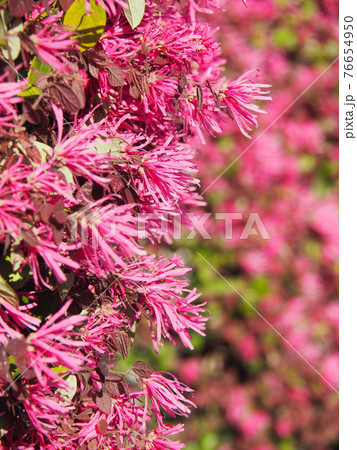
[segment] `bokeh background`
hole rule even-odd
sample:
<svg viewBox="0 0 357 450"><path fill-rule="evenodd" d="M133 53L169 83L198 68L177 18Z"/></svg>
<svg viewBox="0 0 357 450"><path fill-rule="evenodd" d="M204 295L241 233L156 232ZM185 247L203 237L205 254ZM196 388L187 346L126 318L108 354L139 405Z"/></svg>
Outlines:
<svg viewBox="0 0 357 450"><path fill-rule="evenodd" d="M338 64L333 62L338 55L338 0L247 0L248 8L239 0L231 0L226 11L208 18L220 30L216 32L222 45L222 55L227 61L227 74L236 77L249 69L261 69L259 82L272 84L272 102L262 105L267 113L259 118L260 126L249 142L230 123L223 138L209 140L197 159L203 191L253 142L252 146L204 194L208 212L243 212L243 220L235 223L233 240L224 240L224 221L212 219L204 224L214 239L182 239L167 246L166 252L182 253L192 270L192 283L201 291L211 313L206 337L193 336L194 352L167 344L157 356L151 349L148 331L139 326L128 368L137 358L150 362L154 369L173 371L183 381L195 389L194 400L198 406L187 421L185 435L181 437L189 450L246 450L338 449L338 415L338 374L338 303L337 298L338 220L337 216L338 134ZM258 213L271 238L265 241L259 234L240 239L246 220L252 212ZM317 370L312 369L201 257L199 253Z"/></svg>

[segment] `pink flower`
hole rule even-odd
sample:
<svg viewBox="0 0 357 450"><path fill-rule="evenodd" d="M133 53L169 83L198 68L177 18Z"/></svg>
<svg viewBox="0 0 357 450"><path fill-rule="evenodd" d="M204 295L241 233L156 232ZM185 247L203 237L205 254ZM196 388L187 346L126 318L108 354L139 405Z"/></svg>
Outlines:
<svg viewBox="0 0 357 450"><path fill-rule="evenodd" d="M278 420L275 426L276 431L280 437L283 437L288 436L292 433L293 429L293 425L290 420L282 418L279 420Z"/></svg>
<svg viewBox="0 0 357 450"><path fill-rule="evenodd" d="M263 90L270 88L270 85L253 83L252 78L258 77L259 71L257 70L252 70L247 72L236 80L227 84L229 85L220 89L220 97L222 101L226 106L244 135L249 138L247 131L251 131L250 125L257 127L258 125L256 113L264 113L264 111L259 108L260 107L250 102L253 100L271 100L271 97L266 95L271 91L267 90Z"/></svg>
<svg viewBox="0 0 357 450"><path fill-rule="evenodd" d="M161 372L153 372L149 378L143 378L143 389L145 396L145 403L149 398L153 406L153 410L160 426L163 426L162 418L160 412L160 407L167 411L170 415L175 416L175 415L186 416L190 413L190 407L196 407L194 403L186 398L182 393L190 393L194 391L176 379L173 375L169 374L172 379L163 376Z"/></svg>
<svg viewBox="0 0 357 450"><path fill-rule="evenodd" d="M40 323L40 319L34 317L30 314L23 312L26 310L30 310L34 305L24 305L16 307L1 297L0 316L0 342L5 345L7 342L7 338L14 339L20 337L19 332L21 328L27 328L31 330L36 330ZM10 325L11 323L12 327Z"/></svg>
<svg viewBox="0 0 357 450"><path fill-rule="evenodd" d="M339 357L337 352L327 355L322 364L321 372L323 377L326 378L329 383L333 386L337 388L339 380Z"/></svg>
<svg viewBox="0 0 357 450"><path fill-rule="evenodd" d="M8 74L7 72L0 76L0 132L3 134L8 134L11 132L7 129L16 127L19 120L18 115L16 108L17 103L22 103L23 99L17 95L22 92L26 86L26 81L14 82L4 82Z"/></svg>
<svg viewBox="0 0 357 450"><path fill-rule="evenodd" d="M263 429L267 427L269 423L269 418L268 414L263 411L256 411L244 418L242 420L241 426L243 434L247 436L253 436L260 433Z"/></svg>
<svg viewBox="0 0 357 450"><path fill-rule="evenodd" d="M73 408L64 403L60 396L52 394L47 396L40 385L36 384L31 386L30 385L28 398L24 399L24 406L31 422L35 429L39 432L38 437L43 446L45 442L44 435L45 436L50 436L49 432L57 429L57 425Z"/></svg>
<svg viewBox="0 0 357 450"><path fill-rule="evenodd" d="M145 448L155 450L180 450L186 446L179 441L172 441L166 438L166 436L171 435L183 432L183 424L179 424L174 426L169 425L165 425L155 430L150 432L148 436L145 440L146 444Z"/></svg>
<svg viewBox="0 0 357 450"><path fill-rule="evenodd" d="M71 66L64 53L65 52L71 49L76 41L71 38L73 31L66 31L57 23L58 15L50 15L40 23L44 26L37 31L36 34L32 34L28 37L32 42L35 49L35 54L44 62L60 72L68 72L71 70Z"/></svg>
<svg viewBox="0 0 357 450"><path fill-rule="evenodd" d="M187 383L191 385L197 383L200 377L201 373L202 360L198 358L191 358L180 361L180 364L178 368L178 372L181 378Z"/></svg>
<svg viewBox="0 0 357 450"><path fill-rule="evenodd" d="M148 320L152 333L154 348L158 352L158 345L162 345L162 337L166 337L175 342L172 331L176 332L186 347L192 348L190 330L195 331L203 335L207 318L201 315L205 310L202 304L194 304L199 296L195 289L191 291L186 289L188 282L184 279L177 278L186 274L190 270L181 266L183 261L175 256L166 261L163 257L157 261L151 256L147 256L140 259L135 263L130 265L126 271L122 272L122 276L129 280L133 290L139 294L142 307L142 312Z"/></svg>
<svg viewBox="0 0 357 450"><path fill-rule="evenodd" d="M59 320L67 311L71 302L67 302L61 309L50 318L47 322L34 332L30 333L26 340L27 345L26 356L28 367L33 369L37 378L38 383L46 390L49 383L56 381L61 385L65 385L57 374L51 370L50 365L54 364L56 366L62 365L72 372L76 372L80 370L81 366L86 359L84 355L78 351L86 346L84 342L78 338L81 334L73 331L74 327L82 324L87 320L85 316L78 315Z"/></svg>

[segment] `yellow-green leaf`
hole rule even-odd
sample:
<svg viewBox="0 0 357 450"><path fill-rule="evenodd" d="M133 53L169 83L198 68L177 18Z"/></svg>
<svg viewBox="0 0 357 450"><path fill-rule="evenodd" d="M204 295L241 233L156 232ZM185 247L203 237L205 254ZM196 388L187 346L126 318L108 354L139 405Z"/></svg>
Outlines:
<svg viewBox="0 0 357 450"><path fill-rule="evenodd" d="M124 8L124 12L127 19L133 30L134 29L141 23L141 22L143 18L145 10L145 0L127 0L128 6L128 8Z"/></svg>
<svg viewBox="0 0 357 450"><path fill-rule="evenodd" d="M105 28L107 18L105 9L100 4L96 4L95 0L90 0L90 14L87 16L86 4L86 0L75 0L64 15L63 24L69 30L80 34L78 45L82 52L92 48L99 40Z"/></svg>
<svg viewBox="0 0 357 450"><path fill-rule="evenodd" d="M104 143L99 139L93 142L94 145L97 152L102 154L106 154L120 158L124 157L123 156L123 151L125 148L125 144L123 139L118 137L114 137L109 143Z"/></svg>
<svg viewBox="0 0 357 450"><path fill-rule="evenodd" d="M1 14L0 27L0 33L3 35L8 34L5 38L5 44L3 49L2 52L5 58L9 61L10 57L14 60L18 57L21 49L21 42L18 33L23 31L24 27L23 23L22 23L21 19L17 19L10 30L7 29L5 14ZM6 44L7 40L7 46Z"/></svg>
<svg viewBox="0 0 357 450"><path fill-rule="evenodd" d="M19 304L19 300L17 295L15 291L9 285L4 278L0 275L0 305L2 301L3 298L5 300L17 308Z"/></svg>
<svg viewBox="0 0 357 450"><path fill-rule="evenodd" d="M69 374L65 379L66 383L68 386L68 388L59 388L55 391L62 397L66 404L70 404L73 398L77 391L77 379L75 375Z"/></svg>
<svg viewBox="0 0 357 450"><path fill-rule="evenodd" d="M39 57L35 56L31 63L31 67L28 74L27 81L28 86L26 90L22 92L19 96L23 97L27 97L41 94L41 89L36 86L35 85L38 75L39 74L51 73L51 68L42 61Z"/></svg>

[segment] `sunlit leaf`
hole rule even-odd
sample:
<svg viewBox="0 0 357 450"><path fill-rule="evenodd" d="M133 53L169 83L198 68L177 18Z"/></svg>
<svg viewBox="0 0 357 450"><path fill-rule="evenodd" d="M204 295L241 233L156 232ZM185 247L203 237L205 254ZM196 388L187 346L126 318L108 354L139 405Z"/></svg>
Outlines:
<svg viewBox="0 0 357 450"><path fill-rule="evenodd" d="M75 0L66 12L64 16L63 23L68 30L73 31L80 34L78 45L82 52L91 48L98 42L105 28L107 18L105 9L101 5L96 4L95 0L90 0L90 14L87 16L86 4L85 0Z"/></svg>
<svg viewBox="0 0 357 450"><path fill-rule="evenodd" d="M95 141L94 142L95 148L97 152L102 154L106 154L120 158L124 156L123 149L124 149L126 144L124 140L122 138L116 137L109 142L104 142L99 139Z"/></svg>
<svg viewBox="0 0 357 450"><path fill-rule="evenodd" d="M22 92L19 96L24 97L28 97L41 94L41 89L35 85L39 73L40 74L51 73L51 68L46 64L39 58L36 55L32 61L27 80L28 86L26 90Z"/></svg>
<svg viewBox="0 0 357 450"><path fill-rule="evenodd" d="M69 374L71 375L65 376L66 385L67 383L68 387L69 388L63 389L65 388L60 388L56 391L62 398L64 400L70 403L72 400L77 391L77 378L75 375Z"/></svg>
<svg viewBox="0 0 357 450"><path fill-rule="evenodd" d="M4 278L0 275L0 305L3 299L10 303L12 305L16 307L18 307L19 303L19 301L18 297L16 293L9 285Z"/></svg>
<svg viewBox="0 0 357 450"><path fill-rule="evenodd" d="M128 8L124 8L124 12L127 19L133 30L134 29L141 23L141 22L143 18L145 10L145 0L127 0L128 6Z"/></svg>
<svg viewBox="0 0 357 450"><path fill-rule="evenodd" d="M50 155L51 155L52 149L51 147L44 143L39 141L35 141L34 144L37 149L40 153L41 157L41 163L45 163Z"/></svg>
<svg viewBox="0 0 357 450"><path fill-rule="evenodd" d="M15 23L10 30L7 31L8 36L6 40L8 45L5 44L5 48L3 48L2 52L5 58L9 60L10 56L14 61L19 56L21 48L21 41L18 35L19 32L23 31L24 27L23 23L22 23L21 19L16 19ZM0 29L4 29L7 27L6 23L6 19L3 14L0 22L1 24Z"/></svg>

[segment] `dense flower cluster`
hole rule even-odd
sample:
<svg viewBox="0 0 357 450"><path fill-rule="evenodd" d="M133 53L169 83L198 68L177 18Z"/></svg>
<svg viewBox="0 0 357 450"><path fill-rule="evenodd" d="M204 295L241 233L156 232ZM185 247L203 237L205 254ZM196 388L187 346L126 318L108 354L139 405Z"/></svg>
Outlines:
<svg viewBox="0 0 357 450"><path fill-rule="evenodd" d="M262 450L306 448L337 449L338 423L338 357L338 222L337 218L338 94L338 63L334 65L318 78L338 55L338 1L287 2L251 0L248 9L233 1L226 15L212 19L212 24L220 26L222 46L232 72L258 65L272 84L273 102L267 106L261 129L253 135L251 148L231 126L228 135L208 145L199 153L202 183L205 197L212 212L242 213L242 220L234 220L233 239L224 239L224 221L207 219L205 227L214 240L203 240L191 248L197 283L215 317L208 324L208 332L197 353L178 360L176 368L183 381L195 387L197 408L186 432L191 441L201 443L191 449ZM246 240L240 237L251 212L257 212L271 239L265 239L256 224ZM206 264L197 251L294 347L295 351L223 280ZM266 128L317 78L316 83L264 133ZM215 182L215 179L229 166L228 170ZM234 165L229 165L242 153Z"/></svg>
<svg viewBox="0 0 357 450"><path fill-rule="evenodd" d="M168 222L188 208L202 203L197 190L198 180L192 176L197 170L193 160L195 138L205 142L205 134L218 135L231 116L244 134L257 124L258 107L251 105L255 99L268 99L269 86L256 83L257 72L249 71L231 83L222 77L223 67L219 46L213 37L215 30L205 20L198 21L197 13L211 13L222 8L220 0L190 0L183 2L146 0L144 16L137 27L133 25L134 15L121 0L49 0L41 2L8 0L1 3L1 49L0 128L1 137L0 186L0 239L2 253L0 287L0 364L2 448L97 449L181 449L184 445L167 437L182 431L182 425L165 424L165 413L187 416L194 404L187 396L193 391L169 375L155 371L143 361L136 361L129 371L121 371L121 362L114 368L116 355L127 358L138 322L148 322L156 351L166 338L192 349L191 332L204 333L206 320L202 303L197 303L198 293L190 287L185 275L188 271L180 257L149 254L139 244L138 228L139 216L145 214L152 217L145 226L153 242L169 237L170 227L164 233L158 224L162 219ZM128 5L139 7L144 2L131 0Z"/></svg>

